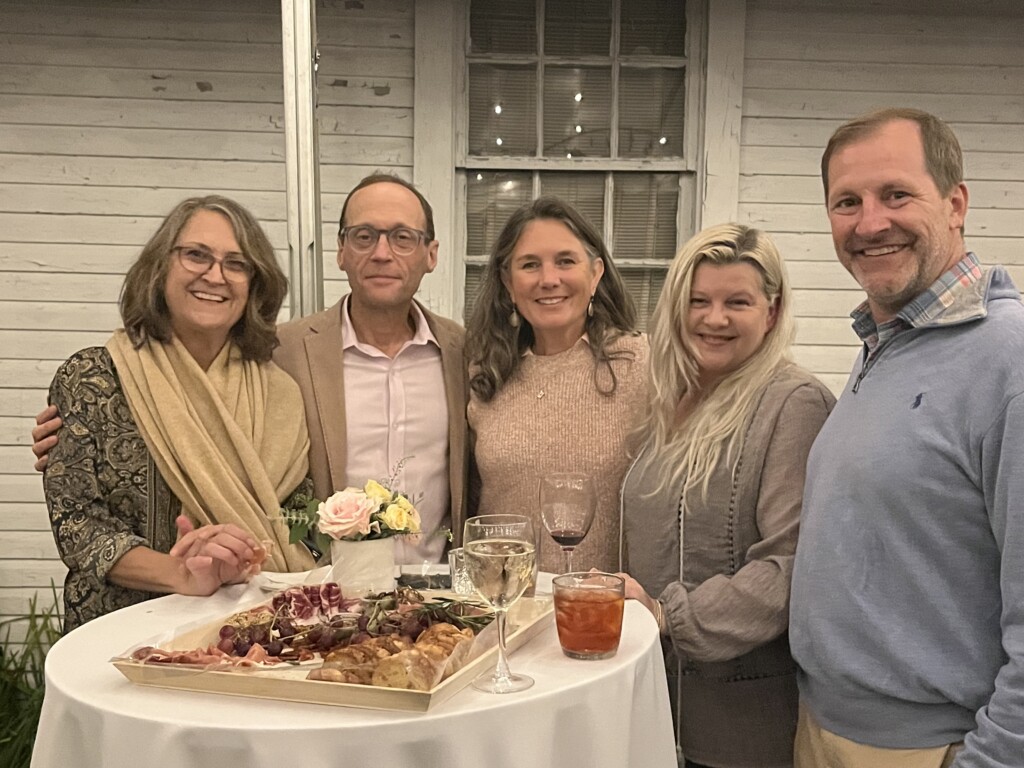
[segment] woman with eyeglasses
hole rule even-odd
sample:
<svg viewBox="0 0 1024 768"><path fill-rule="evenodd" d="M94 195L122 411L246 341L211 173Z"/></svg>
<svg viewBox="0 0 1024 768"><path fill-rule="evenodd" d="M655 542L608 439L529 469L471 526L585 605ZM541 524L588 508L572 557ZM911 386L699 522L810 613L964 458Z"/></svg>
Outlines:
<svg viewBox="0 0 1024 768"><path fill-rule="evenodd" d="M594 523L574 554L576 569L618 570L619 488L628 461L627 439L642 411L645 395L647 343L637 332L635 307L604 243L592 224L570 205L554 197L542 197L514 211L495 242L475 310L467 327L467 356L470 366L470 398L468 418L479 485L479 512L530 514L537 531L544 531L538 506L539 480L551 472L578 472L591 476L596 497ZM553 539L540 535L537 561L542 571L563 571L562 556Z"/></svg>
<svg viewBox="0 0 1024 768"><path fill-rule="evenodd" d="M123 325L103 346L80 350L59 367L50 388L50 402L57 406L66 426L50 455L43 481L57 549L68 570L64 588L65 633L100 615L166 593L209 595L226 583L244 581L264 562L275 571L307 570L314 562L304 547L293 545L279 511L312 490L307 475L309 443L298 386L269 360L277 341L274 325L288 286L268 239L249 211L228 198L209 196L181 201L160 225L126 275L119 303Z"/></svg>

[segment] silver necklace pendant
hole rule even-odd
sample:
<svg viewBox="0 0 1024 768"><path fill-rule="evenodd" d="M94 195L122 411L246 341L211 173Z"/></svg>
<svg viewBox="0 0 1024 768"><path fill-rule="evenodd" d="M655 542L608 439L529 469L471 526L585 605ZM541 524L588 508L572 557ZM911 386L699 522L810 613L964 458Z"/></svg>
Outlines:
<svg viewBox="0 0 1024 768"><path fill-rule="evenodd" d="M545 392L542 388L542 390L540 390L536 396L538 400L539 399L543 398L545 396Z"/></svg>

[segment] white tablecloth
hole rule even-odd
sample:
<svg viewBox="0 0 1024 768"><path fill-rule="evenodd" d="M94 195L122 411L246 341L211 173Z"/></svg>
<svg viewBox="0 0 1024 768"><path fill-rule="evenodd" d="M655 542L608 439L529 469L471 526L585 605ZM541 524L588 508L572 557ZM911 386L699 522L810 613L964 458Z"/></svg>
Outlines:
<svg viewBox="0 0 1024 768"><path fill-rule="evenodd" d="M33 768L254 768L367 766L437 768L674 768L676 764L664 667L654 619L640 604L627 600L622 642L615 658L598 661L571 660L561 653L553 624L511 657L512 669L532 676L537 683L524 693L489 695L468 687L426 713L401 713L266 700L135 686L108 662L138 641L201 618L213 619L231 613L237 603L258 597L255 586L226 588L209 599L173 595L131 607L90 622L57 642L46 659L46 693L32 763Z"/></svg>

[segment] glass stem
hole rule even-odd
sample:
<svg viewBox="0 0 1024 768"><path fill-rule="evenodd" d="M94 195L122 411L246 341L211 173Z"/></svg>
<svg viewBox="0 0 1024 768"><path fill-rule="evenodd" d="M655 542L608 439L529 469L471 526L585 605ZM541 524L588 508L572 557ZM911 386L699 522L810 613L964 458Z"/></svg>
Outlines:
<svg viewBox="0 0 1024 768"><path fill-rule="evenodd" d="M501 684L510 682L511 674L507 659L506 638L506 610L496 610L496 616L498 636L498 657L494 675L496 686Z"/></svg>
<svg viewBox="0 0 1024 768"><path fill-rule="evenodd" d="M572 557L573 551L573 547L565 548L566 562L566 573L570 573L573 572Z"/></svg>

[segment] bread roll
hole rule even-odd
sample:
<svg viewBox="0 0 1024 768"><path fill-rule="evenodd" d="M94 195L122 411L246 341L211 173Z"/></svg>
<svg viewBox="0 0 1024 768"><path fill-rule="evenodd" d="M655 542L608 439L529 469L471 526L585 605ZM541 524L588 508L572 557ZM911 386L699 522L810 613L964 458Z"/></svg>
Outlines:
<svg viewBox="0 0 1024 768"><path fill-rule="evenodd" d="M382 660L377 665L372 676L372 685L402 689L426 691L430 690L440 678L442 666L414 647Z"/></svg>

